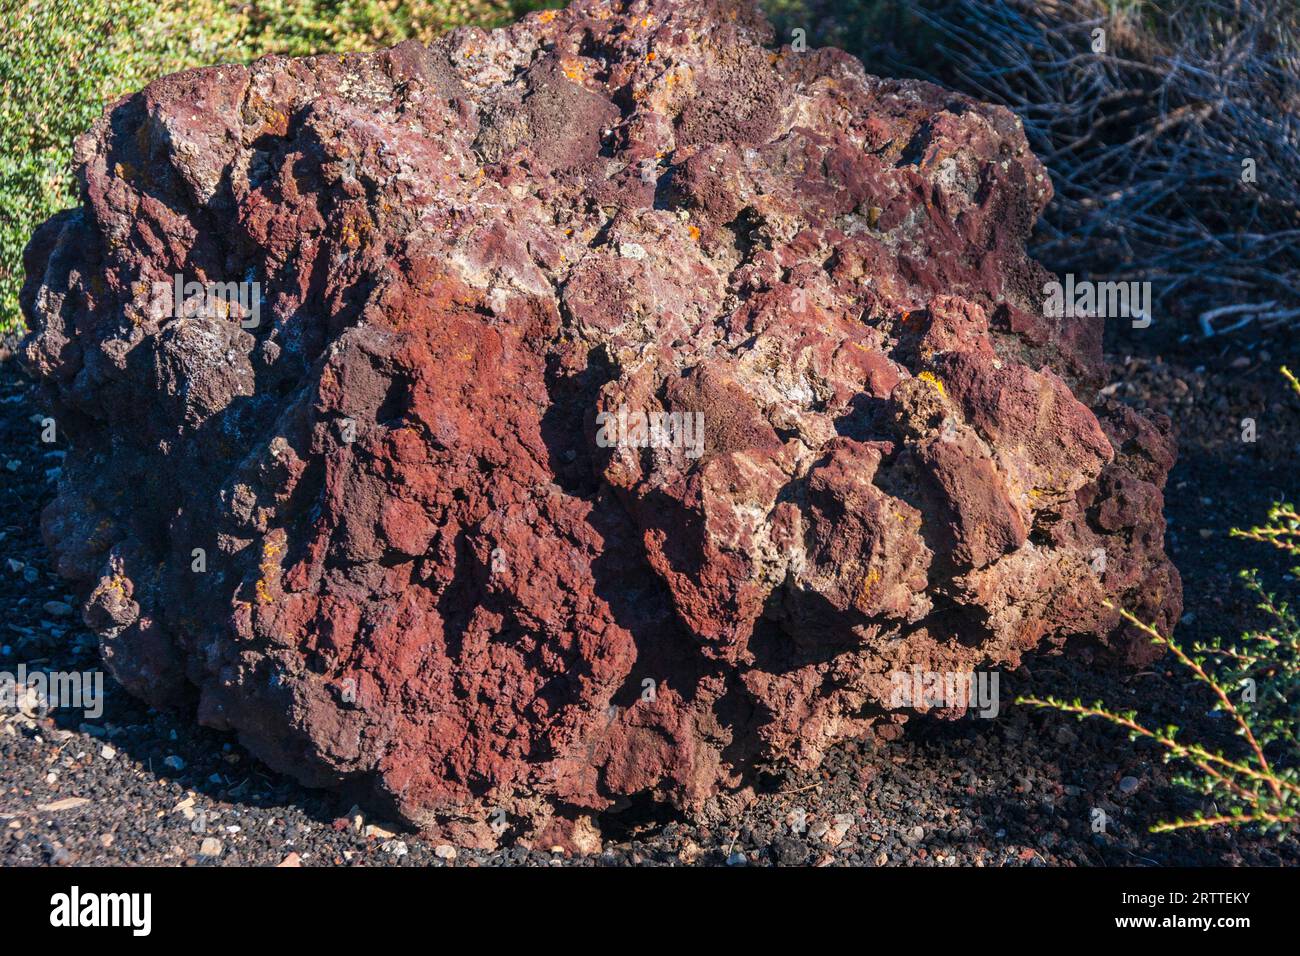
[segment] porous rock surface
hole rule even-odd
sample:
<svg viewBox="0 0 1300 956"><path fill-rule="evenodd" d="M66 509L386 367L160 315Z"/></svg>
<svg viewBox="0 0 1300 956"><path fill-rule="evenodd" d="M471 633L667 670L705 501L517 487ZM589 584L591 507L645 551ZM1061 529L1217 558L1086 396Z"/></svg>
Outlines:
<svg viewBox="0 0 1300 956"><path fill-rule="evenodd" d="M474 843L512 832L589 845L589 815L653 798L706 814L724 810L753 767L783 761L811 767L837 739L895 732L905 715L890 709L891 672L1013 667L1028 649L1074 637L1141 658L1148 646L1121 633L1107 599L1168 628L1180 609L1180 581L1163 553L1162 485L1174 458L1168 425L1098 397L1100 322L1042 315L1044 272L1022 247L1052 188L1013 114L922 83L875 79L844 52L777 49L756 10L719 0L580 2L494 32L462 28L427 48L412 41L375 54L265 60L171 75L114 104L76 146L85 204L46 223L26 251L27 366L42 382L70 451L43 528L117 679L154 706L194 706L202 723L232 730L262 759L310 784L360 791L412 823ZM178 275L197 281L260 283L260 324L160 312L147 290ZM624 410L702 414L704 451L600 442L597 413Z"/></svg>

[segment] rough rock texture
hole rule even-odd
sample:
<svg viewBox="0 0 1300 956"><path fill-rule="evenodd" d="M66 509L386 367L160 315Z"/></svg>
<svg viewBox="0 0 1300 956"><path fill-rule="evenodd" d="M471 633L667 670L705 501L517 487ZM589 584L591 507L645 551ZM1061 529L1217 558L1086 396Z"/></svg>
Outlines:
<svg viewBox="0 0 1300 956"><path fill-rule="evenodd" d="M1162 484L1174 458L1168 424L1094 398L1101 364L1099 322L1042 316L1043 269L1025 257L1022 242L1052 191L1013 114L924 84L875 79L843 52L767 49L768 28L751 8L718 1L581 2L498 31L459 30L429 48L411 42L377 54L267 60L172 75L115 104L76 147L86 203L44 225L26 252L27 366L43 381L70 452L43 530L122 684L157 706L196 706L201 722L235 730L254 753L310 784L358 790L422 827L483 843L509 828L584 846L591 814L653 797L702 813L720 809L758 764L814 765L835 740L876 731L890 737L904 716L889 709L890 672L1014 666L1025 650L1079 636L1139 658L1148 646L1119 633L1107 598L1168 627L1180 609L1180 580L1163 553ZM172 318L150 290L180 274L189 282L260 282L260 324L247 329L231 317ZM702 414L705 449L608 445L596 415L621 410Z"/></svg>

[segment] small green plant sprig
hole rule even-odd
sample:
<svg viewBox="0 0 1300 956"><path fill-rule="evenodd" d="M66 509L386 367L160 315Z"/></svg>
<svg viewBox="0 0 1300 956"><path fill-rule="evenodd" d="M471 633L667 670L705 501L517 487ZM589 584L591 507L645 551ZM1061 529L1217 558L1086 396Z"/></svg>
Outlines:
<svg viewBox="0 0 1300 956"><path fill-rule="evenodd" d="M1088 718L1098 718L1129 731L1130 739L1146 738L1165 748L1165 762L1183 761L1196 772L1175 777L1175 782L1214 799L1225 810L1209 815L1199 811L1188 818L1158 823L1150 829L1155 833L1192 828L1256 825L1267 831L1287 833L1300 821L1300 777L1293 766L1279 766L1284 759L1292 763L1300 750L1295 723L1271 714L1290 707L1285 691L1296 687L1300 625L1283 604L1284 613L1264 632L1245 635L1240 648L1223 647L1217 639L1212 645L1195 645L1191 653L1124 609L1120 616L1171 652L1201 682L1209 687L1217 699L1214 710L1227 714L1246 743L1246 755L1233 758L1200 742L1179 740L1179 727L1152 728L1141 722L1136 711L1113 711L1100 702L1089 705L1052 698L1021 697L1016 702ZM1233 699L1242 690L1243 674L1258 674L1254 707ZM1287 752L1270 760L1268 752ZM1280 608L1270 602L1260 606Z"/></svg>
<svg viewBox="0 0 1300 956"><path fill-rule="evenodd" d="M1151 728L1140 720L1136 711L1114 711L1099 702L1090 705L1051 698L1022 697L1016 702L1088 718L1098 718L1128 731L1131 740L1146 738L1164 748L1165 762L1179 761L1192 769L1174 781L1212 799L1218 809L1209 815L1199 811L1190 817L1156 824L1150 830L1155 833L1229 826L1253 826L1281 837L1293 832L1300 822L1300 646L1300 619L1290 605L1266 590L1254 570L1240 574L1247 587L1259 598L1258 606L1268 622L1264 629L1245 633L1237 643L1228 646L1219 638L1187 650L1126 610L1119 611L1122 618L1164 647L1216 697L1214 710L1229 717L1243 743L1240 755L1231 757L1200 742L1180 740L1178 727ZM1295 506L1281 501L1270 508L1265 524L1229 532L1235 537L1266 543L1300 559L1300 515ZM1280 370L1294 391L1300 396L1300 381L1285 366ZM1299 567L1291 569L1293 576L1300 577Z"/></svg>
<svg viewBox="0 0 1300 956"><path fill-rule="evenodd" d="M1294 504L1283 502L1276 502L1270 507L1265 524L1245 529L1231 529L1230 535L1236 537L1269 544L1300 560L1300 514ZM1280 371L1296 395L1300 398L1300 380L1285 366L1281 366Z"/></svg>

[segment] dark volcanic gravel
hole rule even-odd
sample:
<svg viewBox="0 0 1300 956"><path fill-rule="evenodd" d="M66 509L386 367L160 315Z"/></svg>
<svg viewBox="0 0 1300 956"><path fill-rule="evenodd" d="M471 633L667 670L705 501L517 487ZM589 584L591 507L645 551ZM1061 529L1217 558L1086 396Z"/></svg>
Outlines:
<svg viewBox="0 0 1300 956"><path fill-rule="evenodd" d="M779 774L755 781L756 797L739 817L709 828L685 823L654 807L635 807L605 822L605 851L579 859L518 845L490 853L435 845L357 812L333 795L305 789L260 765L230 737L195 727L188 715L157 714L127 696L108 678L104 715L93 722L66 710L36 720L11 709L0 712L0 862L11 864L333 865L673 865L1066 865L1296 864L1300 845L1238 833L1150 835L1151 823L1205 806L1189 792L1174 786L1158 754L1105 726L1011 705L1019 693L1098 699L1231 741L1185 674L1164 663L1141 673L1116 671L1083 648L1068 656L1039 656L1001 680L1002 713L994 720L914 721L903 739L885 747L849 743L834 749L816 774ZM1167 489L1171 552L1184 577L1187 611L1178 635L1184 642L1237 633L1251 624L1253 599L1234 578L1235 569L1255 565L1278 592L1297 590L1282 555L1254 543L1229 539L1225 529L1259 520L1270 501L1294 494L1295 463L1300 454L1300 409L1275 370L1283 361L1298 365L1293 339L1248 346L1240 340L1175 343L1163 359L1118 357L1110 389L1119 399L1170 413L1182 433L1180 460ZM95 640L66 605L75 603L52 573L39 534L39 516L61 463L58 446L40 443L40 413L16 363L0 345L0 655L0 669L88 670L98 666ZM1243 417L1256 418L1257 442L1241 442ZM1106 815L1105 833L1092 832L1097 809Z"/></svg>

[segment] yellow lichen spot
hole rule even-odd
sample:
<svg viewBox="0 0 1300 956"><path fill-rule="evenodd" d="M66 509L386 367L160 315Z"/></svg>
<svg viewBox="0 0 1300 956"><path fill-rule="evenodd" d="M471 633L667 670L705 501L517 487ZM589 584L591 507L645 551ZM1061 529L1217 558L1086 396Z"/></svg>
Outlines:
<svg viewBox="0 0 1300 956"><path fill-rule="evenodd" d="M260 576L255 585L256 599L259 604L269 603L273 600L270 590L271 584L278 584L281 573L277 557L286 551L285 533L281 530L277 529L261 540L261 557L259 563Z"/></svg>
<svg viewBox="0 0 1300 956"><path fill-rule="evenodd" d="M124 582L121 576L115 574L103 587L103 591L108 591L125 597L126 591Z"/></svg>
<svg viewBox="0 0 1300 956"><path fill-rule="evenodd" d="M567 78L576 83L582 82L585 75L583 65L580 61L566 61L562 62L562 71Z"/></svg>
<svg viewBox="0 0 1300 956"><path fill-rule="evenodd" d="M937 375L929 371L924 371L919 374L918 378L928 383L938 390L941 395L946 395L946 391L944 385Z"/></svg>
<svg viewBox="0 0 1300 956"><path fill-rule="evenodd" d="M855 603L861 606L867 603L871 596L872 589L881 580L881 573L878 567L872 567L864 578L860 587Z"/></svg>
<svg viewBox="0 0 1300 956"><path fill-rule="evenodd" d="M545 10L539 16L540 22L544 24L552 22L557 15L555 11L551 10Z"/></svg>
<svg viewBox="0 0 1300 956"><path fill-rule="evenodd" d="M374 232L374 225L369 216L364 209L358 208L348 209L344 217L343 238L349 248L356 248L369 239Z"/></svg>
<svg viewBox="0 0 1300 956"><path fill-rule="evenodd" d="M880 580L880 568L874 566L867 574L866 578L862 578L862 585L858 589L858 593L853 602L854 606L863 611L870 609L871 603L871 591Z"/></svg>
<svg viewBox="0 0 1300 956"><path fill-rule="evenodd" d="M473 360L473 354L467 350L463 350L455 355L457 361L467 362Z"/></svg>

